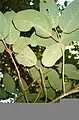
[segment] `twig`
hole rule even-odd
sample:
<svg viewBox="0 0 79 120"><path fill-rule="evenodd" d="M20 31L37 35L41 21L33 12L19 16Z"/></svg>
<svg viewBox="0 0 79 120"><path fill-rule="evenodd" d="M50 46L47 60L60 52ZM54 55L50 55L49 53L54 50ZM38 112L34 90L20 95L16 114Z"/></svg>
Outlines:
<svg viewBox="0 0 79 120"><path fill-rule="evenodd" d="M45 94L45 104L47 101L47 92L44 80L43 72L42 72L41 68L40 68L37 66L35 66L38 71L39 71L41 78L41 83L43 90Z"/></svg>
<svg viewBox="0 0 79 120"><path fill-rule="evenodd" d="M5 41L4 40L3 38L2 42L4 46L6 51L10 56L14 65L17 72L20 84L22 90L25 96L26 101L28 102L27 96L22 82L20 75L20 73L16 64L12 55L12 51L8 48Z"/></svg>
<svg viewBox="0 0 79 120"><path fill-rule="evenodd" d="M54 103L63 98L69 95L79 92L79 87L75 88L77 89L73 89L68 92L64 94L63 94L52 101L48 103Z"/></svg>

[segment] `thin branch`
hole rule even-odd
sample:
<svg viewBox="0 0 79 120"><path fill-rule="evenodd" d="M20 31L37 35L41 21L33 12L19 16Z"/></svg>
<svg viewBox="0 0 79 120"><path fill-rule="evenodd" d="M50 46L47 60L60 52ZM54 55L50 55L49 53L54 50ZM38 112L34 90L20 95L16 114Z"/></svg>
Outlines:
<svg viewBox="0 0 79 120"><path fill-rule="evenodd" d="M14 59L12 55L12 51L8 48L4 39L3 38L2 42L4 46L6 51L10 56L14 65L18 75L19 80L21 87L22 90L25 96L27 103L28 101L27 96L22 82L20 75L20 73Z"/></svg>
<svg viewBox="0 0 79 120"><path fill-rule="evenodd" d="M69 95L79 92L79 87L78 87L74 89L73 89L68 92L64 94L63 94L52 101L48 103L54 103L63 98Z"/></svg>
<svg viewBox="0 0 79 120"><path fill-rule="evenodd" d="M43 90L45 94L45 104L47 101L47 92L44 79L43 73L41 69L42 68L40 68L37 66L35 66L38 71L39 71L41 78L41 83Z"/></svg>

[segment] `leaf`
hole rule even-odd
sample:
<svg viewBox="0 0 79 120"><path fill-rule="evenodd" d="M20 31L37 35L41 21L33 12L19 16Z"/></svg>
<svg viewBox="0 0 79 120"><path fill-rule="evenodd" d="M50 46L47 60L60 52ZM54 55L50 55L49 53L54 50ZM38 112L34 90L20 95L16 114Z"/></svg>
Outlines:
<svg viewBox="0 0 79 120"><path fill-rule="evenodd" d="M79 30L78 30L76 31L75 31L70 34L66 34L62 33L61 40L61 41L64 45L65 46L69 45L69 43L71 43L73 41L79 41Z"/></svg>
<svg viewBox="0 0 79 120"><path fill-rule="evenodd" d="M48 99L53 100L54 99L56 95L54 90L52 88L48 88L50 89L47 89L47 95Z"/></svg>
<svg viewBox="0 0 79 120"><path fill-rule="evenodd" d="M7 21L3 13L0 11L0 29L1 27L0 32L0 39L4 39L9 33L9 26Z"/></svg>
<svg viewBox="0 0 79 120"><path fill-rule="evenodd" d="M72 86L72 83L70 82L65 82L65 92L69 92L67 91L71 90Z"/></svg>
<svg viewBox="0 0 79 120"><path fill-rule="evenodd" d="M54 89L58 91L61 90L62 90L62 80L59 79L59 75L58 74L54 69L50 69L50 71L46 74L48 78L48 80L50 84Z"/></svg>
<svg viewBox="0 0 79 120"><path fill-rule="evenodd" d="M24 37L19 37L15 42L13 45L13 51L16 53L20 53L23 49L24 48L30 43L30 38Z"/></svg>
<svg viewBox="0 0 79 120"><path fill-rule="evenodd" d="M47 89L51 87L48 80L45 80L45 85Z"/></svg>
<svg viewBox="0 0 79 120"><path fill-rule="evenodd" d="M21 77L21 81L23 85L23 86L25 90L28 86L26 81L22 78ZM26 90L26 94L29 94L29 90L30 89ZM20 81L19 84L21 87Z"/></svg>
<svg viewBox="0 0 79 120"><path fill-rule="evenodd" d="M52 28L54 28L58 26L57 19L58 21L58 13L59 15L58 9L54 0L41 0L40 3L40 10L42 14L43 12L46 16L50 24L51 24Z"/></svg>
<svg viewBox="0 0 79 120"><path fill-rule="evenodd" d="M43 52L42 59L42 64L47 67L52 67L57 61L58 60L59 60L62 55L62 53L61 48L59 43L55 43L57 44L52 44L52 45L47 47L45 51Z"/></svg>
<svg viewBox="0 0 79 120"><path fill-rule="evenodd" d="M1 40L0 43L0 53L4 52L5 47L4 46Z"/></svg>
<svg viewBox="0 0 79 120"><path fill-rule="evenodd" d="M35 65L37 61L37 59L35 55L31 49L27 46L17 55L15 55L16 59L18 63L23 65L26 66L31 67Z"/></svg>
<svg viewBox="0 0 79 120"><path fill-rule="evenodd" d="M0 99L4 99L8 97L8 94L5 89L0 87Z"/></svg>
<svg viewBox="0 0 79 120"><path fill-rule="evenodd" d="M29 101L33 103L36 98L38 94L39 93L29 93L31 94L27 95ZM40 94L38 98L39 99L43 97L43 94Z"/></svg>
<svg viewBox="0 0 79 120"><path fill-rule="evenodd" d="M31 37L31 42L29 43L33 46L37 46L37 45L45 47L50 46L52 44L57 43L51 38L46 39L36 36L34 32Z"/></svg>
<svg viewBox="0 0 79 120"><path fill-rule="evenodd" d="M3 82L4 86L9 93L11 93L15 92L15 83L13 79L8 73L4 73L3 80Z"/></svg>
<svg viewBox="0 0 79 120"><path fill-rule="evenodd" d="M6 18L8 22L9 26L9 35L6 39L6 43L9 44L14 44L17 39L20 35L20 32L14 28L13 24L12 23L13 17L17 14L13 11L9 11L11 12L7 11L9 12L4 13L4 15Z"/></svg>
<svg viewBox="0 0 79 120"><path fill-rule="evenodd" d="M36 31L37 34L44 37L48 37L51 36L52 28L50 27L46 18L43 14L38 11L31 9L27 9L29 10L24 10L17 13L14 18L13 21L16 27L17 28L21 31L27 31L31 29L31 27L35 27Z"/></svg>
<svg viewBox="0 0 79 120"><path fill-rule="evenodd" d="M65 70L65 75L68 76L69 79L79 80L79 72L74 65L70 64L64 64Z"/></svg>
<svg viewBox="0 0 79 120"><path fill-rule="evenodd" d="M39 80L41 76L40 75L39 71L37 71L35 67L31 67L33 68L30 68L29 72L31 75L34 81L35 80Z"/></svg>
<svg viewBox="0 0 79 120"><path fill-rule="evenodd" d="M64 11L63 12L59 20L59 25L60 27L63 31L68 33L74 30L79 27L79 19L78 21L79 17L79 2L76 0L74 1L68 5Z"/></svg>

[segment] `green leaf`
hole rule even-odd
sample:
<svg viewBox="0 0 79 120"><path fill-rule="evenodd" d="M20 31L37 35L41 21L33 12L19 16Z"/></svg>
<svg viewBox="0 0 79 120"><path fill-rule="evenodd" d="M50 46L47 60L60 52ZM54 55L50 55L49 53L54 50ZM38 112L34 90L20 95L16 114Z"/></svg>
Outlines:
<svg viewBox="0 0 79 120"><path fill-rule="evenodd" d="M29 101L33 103L36 98L38 94L39 93L29 93L31 94L27 95ZM43 97L43 94L40 94L38 98L39 99Z"/></svg>
<svg viewBox="0 0 79 120"><path fill-rule="evenodd" d="M61 41L64 45L65 46L69 45L69 43L71 43L73 41L79 41L79 30L78 30L74 32L73 32L70 34L66 34L62 33L61 40Z"/></svg>
<svg viewBox="0 0 79 120"><path fill-rule="evenodd" d="M15 42L13 45L13 51L16 53L20 53L30 42L30 38L24 37L19 37Z"/></svg>
<svg viewBox="0 0 79 120"><path fill-rule="evenodd" d="M7 21L3 13L0 11L0 39L4 39L9 33L9 26Z"/></svg>
<svg viewBox="0 0 79 120"><path fill-rule="evenodd" d="M15 83L13 79L8 73L4 73L3 80L3 82L4 86L9 93L15 92Z"/></svg>
<svg viewBox="0 0 79 120"><path fill-rule="evenodd" d="M36 31L37 34L44 37L48 37L51 36L52 28L50 27L46 18L43 14L38 11L31 9L27 9L29 10L24 10L17 13L14 18L13 21L16 27L17 28L21 31L27 31L31 29L31 27L35 27Z"/></svg>
<svg viewBox="0 0 79 120"><path fill-rule="evenodd" d="M47 80L45 80L45 85L47 89L51 87L49 81Z"/></svg>
<svg viewBox="0 0 79 120"><path fill-rule="evenodd" d="M21 77L21 81L23 85L24 89L27 89L26 91L27 94L29 94L30 90L29 92L29 88L28 90L27 88L28 86L26 81L22 78ZM19 80L19 82L20 87L21 85Z"/></svg>
<svg viewBox="0 0 79 120"><path fill-rule="evenodd" d="M8 22L9 26L9 35L6 39L6 43L9 44L14 44L17 39L20 35L20 32L14 28L13 24L12 23L13 17L17 14L13 11L9 11L11 12L7 11L9 12L4 13L4 15L6 18Z"/></svg>
<svg viewBox="0 0 79 120"><path fill-rule="evenodd" d="M48 88L50 89L47 89L47 95L48 99L53 100L54 99L56 95L54 90L52 88Z"/></svg>
<svg viewBox="0 0 79 120"><path fill-rule="evenodd" d="M30 45L31 44L33 46L37 46L37 45L45 47L50 46L52 44L57 43L51 38L46 39L48 38L45 39L37 36L36 36L34 32L31 37Z"/></svg>
<svg viewBox="0 0 79 120"><path fill-rule="evenodd" d="M62 53L61 48L59 43L55 43L57 44L52 44L52 45L47 47L42 56L42 64L47 67L52 67L57 61L58 60L59 60L62 55Z"/></svg>
<svg viewBox="0 0 79 120"><path fill-rule="evenodd" d="M39 80L41 76L40 75L39 71L37 71L35 67L31 67L33 68L30 68L29 72L31 75L34 81L35 80Z"/></svg>
<svg viewBox="0 0 79 120"><path fill-rule="evenodd" d="M71 82L65 82L65 92L69 92L67 91L71 90L72 84Z"/></svg>
<svg viewBox="0 0 79 120"><path fill-rule="evenodd" d="M65 75L68 76L69 79L79 80L79 72L74 65L70 64L64 64L65 70Z"/></svg>
<svg viewBox="0 0 79 120"><path fill-rule="evenodd" d="M50 71L46 74L48 78L48 80L50 84L54 89L58 91L61 90L62 90L62 80L59 79L59 75L58 74L54 69L50 69Z"/></svg>
<svg viewBox="0 0 79 120"><path fill-rule="evenodd" d="M0 43L0 53L4 52L5 47L4 46L1 40Z"/></svg>
<svg viewBox="0 0 79 120"><path fill-rule="evenodd" d="M27 46L17 55L15 55L15 57L18 63L23 65L26 66L31 67L35 65L37 61L37 59L35 55L31 49Z"/></svg>
<svg viewBox="0 0 79 120"><path fill-rule="evenodd" d="M5 89L0 87L0 99L3 99L8 97L8 94Z"/></svg>
<svg viewBox="0 0 79 120"><path fill-rule="evenodd" d="M52 28L54 28L58 26L58 22L57 24L58 20L57 22L58 18L58 13L59 15L58 9L54 0L41 0L40 3L40 10L42 14L43 12L46 16Z"/></svg>
<svg viewBox="0 0 79 120"><path fill-rule="evenodd" d="M59 23L60 28L65 32L69 33L70 32L74 30L79 27L79 2L77 1L73 1L73 2L69 4L63 12L60 18Z"/></svg>

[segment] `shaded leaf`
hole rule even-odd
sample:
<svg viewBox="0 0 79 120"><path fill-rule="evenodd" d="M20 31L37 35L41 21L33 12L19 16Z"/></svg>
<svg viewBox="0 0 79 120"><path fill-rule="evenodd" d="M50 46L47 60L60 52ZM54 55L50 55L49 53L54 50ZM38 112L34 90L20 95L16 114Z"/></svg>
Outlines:
<svg viewBox="0 0 79 120"><path fill-rule="evenodd" d="M6 89L0 87L0 99L4 99L8 97L8 93L4 90Z"/></svg>
<svg viewBox="0 0 79 120"><path fill-rule="evenodd" d="M41 76L40 75L39 71L37 71L35 67L31 67L33 68L30 68L29 72L31 75L34 81L35 80L39 80Z"/></svg>
<svg viewBox="0 0 79 120"><path fill-rule="evenodd" d="M79 17L79 2L76 0L74 1L68 5L64 11L63 12L60 18L59 23L60 28L65 32L69 33L70 32L74 30L79 27L79 19L78 21Z"/></svg>
<svg viewBox="0 0 79 120"><path fill-rule="evenodd" d="M16 59L18 63L23 65L26 66L30 67L36 64L37 60L36 56L35 55L31 49L27 46L17 55L15 55Z"/></svg>
<svg viewBox="0 0 79 120"><path fill-rule="evenodd" d="M6 39L6 43L9 44L14 44L15 40L16 41L20 34L20 32L15 29L12 23L13 17L14 17L16 13L13 11L9 11L11 12L7 11L9 12L4 13L4 15L6 18L8 22L9 26L9 35Z"/></svg>
<svg viewBox="0 0 79 120"><path fill-rule="evenodd" d="M62 90L62 80L59 79L59 75L58 74L54 69L50 69L50 71L46 74L48 78L48 80L50 84L54 89L58 91L61 90Z"/></svg>
<svg viewBox="0 0 79 120"><path fill-rule="evenodd" d="M70 64L66 64L64 65L65 69L65 75L68 76L69 79L79 80L79 72L74 65Z"/></svg>
<svg viewBox="0 0 79 120"><path fill-rule="evenodd" d="M54 90L50 87L51 88L47 89L47 95L48 99L53 100L54 99L56 95Z"/></svg>
<svg viewBox="0 0 79 120"><path fill-rule="evenodd" d="M42 64L47 67L52 67L57 61L58 60L59 60L62 55L62 53L61 48L59 43L55 43L57 44L52 44L52 45L47 47L42 56Z"/></svg>
<svg viewBox="0 0 79 120"><path fill-rule="evenodd" d="M21 31L27 31L31 29L31 27L35 27L36 31L37 34L44 37L47 37L51 36L52 28L50 28L50 27L47 20L45 16L38 11L31 9L27 9L29 10L24 10L17 13L14 18L13 20L16 27L17 28Z"/></svg>
<svg viewBox="0 0 79 120"><path fill-rule="evenodd" d="M71 90L72 84L71 82L65 82L65 92L69 92L67 91Z"/></svg>
<svg viewBox="0 0 79 120"><path fill-rule="evenodd" d="M6 89L9 93L15 92L15 83L13 79L8 73L4 73L3 79L3 83Z"/></svg>
<svg viewBox="0 0 79 120"><path fill-rule="evenodd" d="M58 9L54 0L41 0L40 3L40 11L45 14L48 20L48 21L52 28L54 28L58 25L57 21L58 23L57 19L58 21L58 13L59 15Z"/></svg>
<svg viewBox="0 0 79 120"><path fill-rule="evenodd" d="M26 92L28 95L29 93L29 89L26 88L28 87L28 86L25 80L21 78L21 81L23 85L24 89L27 89ZM21 87L20 81L19 84Z"/></svg>

